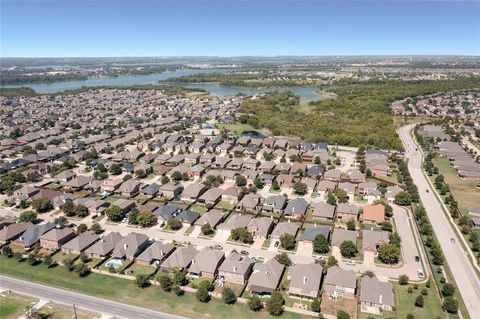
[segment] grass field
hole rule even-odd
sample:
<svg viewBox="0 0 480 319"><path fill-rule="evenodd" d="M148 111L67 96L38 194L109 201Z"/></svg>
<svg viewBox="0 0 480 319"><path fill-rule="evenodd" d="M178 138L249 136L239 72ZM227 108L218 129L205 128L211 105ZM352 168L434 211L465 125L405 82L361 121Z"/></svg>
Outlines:
<svg viewBox="0 0 480 319"><path fill-rule="evenodd" d="M232 306L224 304L221 300L213 300L205 304L197 302L193 294L187 293L183 297L178 297L173 294L163 292L159 287L153 286L143 289L137 287L133 281L92 273L81 279L76 273L71 272L60 266L49 269L43 265L31 266L25 262L19 263L15 260L0 256L0 273L6 275L33 282L41 283L56 287L87 294L93 296L114 300L191 318L223 319L227 317L231 318L248 319L278 318L270 316L264 311L256 313L249 310L247 306L238 304ZM279 318L291 319L299 319L306 317L290 313L285 313Z"/></svg>
<svg viewBox="0 0 480 319"><path fill-rule="evenodd" d="M217 128L221 130L221 129L225 128L230 134L237 135L237 136L242 135L243 132L248 131L252 131L256 132L260 134L264 134L265 133L260 130L256 129L252 126L247 124L233 123L235 124L216 124Z"/></svg>
<svg viewBox="0 0 480 319"><path fill-rule="evenodd" d="M413 285L400 286L398 282L393 282L394 289L397 318L406 318L408 314L413 314L415 318L442 318L444 317L439 298L432 287L428 289L423 285L418 285L418 290L414 289L412 293L408 293L408 287L413 287ZM428 295L424 296L424 306L421 308L415 306L415 300L425 287L428 291Z"/></svg>
<svg viewBox="0 0 480 319"><path fill-rule="evenodd" d="M477 206L480 206L480 190L475 188L475 184L480 181L480 180L466 180L460 179L457 175L455 170L450 163L447 158L435 158L432 162L439 170L440 174L444 175L445 181L450 187L451 192L456 200L458 201L459 208L462 213L467 213L469 208Z"/></svg>
<svg viewBox="0 0 480 319"><path fill-rule="evenodd" d="M3 295L3 293L0 297L0 318L5 319L15 319L21 316L25 311L27 306L33 305L36 301L36 300L22 296L14 295Z"/></svg>

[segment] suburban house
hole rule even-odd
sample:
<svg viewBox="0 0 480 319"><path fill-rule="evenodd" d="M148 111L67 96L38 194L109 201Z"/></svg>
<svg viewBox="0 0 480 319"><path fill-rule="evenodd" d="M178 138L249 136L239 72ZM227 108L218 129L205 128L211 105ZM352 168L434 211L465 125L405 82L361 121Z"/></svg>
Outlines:
<svg viewBox="0 0 480 319"><path fill-rule="evenodd" d="M356 244L357 232L352 230L348 230L341 228L334 228L332 235L331 244L333 246L338 246L338 247L345 241L350 241Z"/></svg>
<svg viewBox="0 0 480 319"><path fill-rule="evenodd" d="M62 252L66 253L70 253L79 254L92 245L98 240L99 240L99 236L92 231L88 230L87 230L71 240L62 245Z"/></svg>
<svg viewBox="0 0 480 319"><path fill-rule="evenodd" d="M280 283L285 267L281 264L274 258L273 258L262 264L255 264L253 268L253 272L249 279L248 284L246 289L252 294L265 295L271 294L274 291L276 291Z"/></svg>
<svg viewBox="0 0 480 319"><path fill-rule="evenodd" d="M160 267L163 271L167 272L171 272L176 269L185 270L189 267L192 262L194 258L198 253L197 249L192 246L188 246L186 247L182 247L178 248L169 256L163 262Z"/></svg>
<svg viewBox="0 0 480 319"><path fill-rule="evenodd" d="M347 195L349 200L353 200L355 195L356 186L357 185L349 182L342 182L338 184L338 189L344 190L345 191Z"/></svg>
<svg viewBox="0 0 480 319"><path fill-rule="evenodd" d="M55 228L55 224L51 223L45 223L47 224L43 224L31 225L21 236L17 238L16 242L18 242L23 245L26 249L31 247L36 243L37 243L42 235L48 232L54 228Z"/></svg>
<svg viewBox="0 0 480 319"><path fill-rule="evenodd" d="M221 199L222 197L223 189L216 187L214 187L209 189L198 198L198 203L200 203L204 204L208 206L212 206L212 207L218 203Z"/></svg>
<svg viewBox="0 0 480 319"><path fill-rule="evenodd" d="M251 215L232 215L227 221L222 223L217 226L217 230L222 233L226 234L230 234L230 233L233 229L240 228L246 228L250 221L251 221L252 217Z"/></svg>
<svg viewBox="0 0 480 319"><path fill-rule="evenodd" d="M117 232L112 232L102 238L91 246L86 249L85 252L88 256L95 258L104 258L110 254L113 250L118 242L121 242L124 237Z"/></svg>
<svg viewBox="0 0 480 319"><path fill-rule="evenodd" d="M205 185L197 183L193 183L187 186L186 186L181 195L180 199L186 201L195 201L208 189Z"/></svg>
<svg viewBox="0 0 480 319"><path fill-rule="evenodd" d="M170 243L162 243L157 241L148 247L139 255L137 257L135 261L136 263L144 265L151 265L153 264L157 266L162 262L175 250L175 246Z"/></svg>
<svg viewBox="0 0 480 319"><path fill-rule="evenodd" d="M321 202L320 203L316 203L313 208L312 217L319 219L326 220L332 220L334 219L335 209L335 205L331 205L327 203Z"/></svg>
<svg viewBox="0 0 480 319"><path fill-rule="evenodd" d="M168 200L171 200L175 198L181 194L183 190L183 186L179 184L178 185L173 183L167 183L165 184L160 186L157 195L159 197L164 198Z"/></svg>
<svg viewBox="0 0 480 319"><path fill-rule="evenodd" d="M176 217L182 210L181 208L171 205L167 204L157 208L154 212L154 215L157 216L159 225L162 226L166 224L170 219Z"/></svg>
<svg viewBox="0 0 480 319"><path fill-rule="evenodd" d="M290 297L302 298L311 299L316 299L318 296L321 281L323 273L323 267L319 264L295 264L294 266L290 267L288 275L290 282L288 293Z"/></svg>
<svg viewBox="0 0 480 319"><path fill-rule="evenodd" d="M157 195L160 189L160 185L156 184L157 183L153 183L151 184L146 186L141 189L141 193L145 196L153 198L154 197Z"/></svg>
<svg viewBox="0 0 480 319"><path fill-rule="evenodd" d="M323 175L324 180L332 181L335 182L339 182L341 178L341 171L338 169L334 169L332 170L328 170L324 172L324 177Z"/></svg>
<svg viewBox="0 0 480 319"><path fill-rule="evenodd" d="M292 235L290 236L296 237L297 234L299 229L299 224L297 223L286 221L288 222L279 222L276 226L271 235L272 239L279 240L282 235L287 234Z"/></svg>
<svg viewBox="0 0 480 319"><path fill-rule="evenodd" d="M25 231L33 225L32 223L28 222L20 222L18 223L13 223L5 227L0 230L0 244L2 245L9 242L14 240L21 236Z"/></svg>
<svg viewBox="0 0 480 319"><path fill-rule="evenodd" d="M133 260L136 257L149 245L149 241L147 236L143 234L135 233L131 233L124 237L115 245L115 247L113 250L112 257L117 258Z"/></svg>
<svg viewBox="0 0 480 319"><path fill-rule="evenodd" d="M281 213L285 207L287 199L285 196L279 195L273 195L268 197L267 197L263 204L262 210L267 212L276 213Z"/></svg>
<svg viewBox="0 0 480 319"><path fill-rule="evenodd" d="M114 179L108 179L104 180L101 187L102 191L103 191L111 193L115 192L118 188L122 185L123 181L121 178L118 178Z"/></svg>
<svg viewBox="0 0 480 319"><path fill-rule="evenodd" d="M193 225L196 220L200 217L200 214L196 212L189 210L184 210L182 211L175 217L181 221L184 227L189 227Z"/></svg>
<svg viewBox="0 0 480 319"><path fill-rule="evenodd" d="M363 207L363 211L362 218L363 222L376 223L380 224L384 222L385 220L385 207L381 204L378 204L374 205L366 205Z"/></svg>
<svg viewBox="0 0 480 319"><path fill-rule="evenodd" d="M40 243L43 248L48 251L55 251L59 249L64 244L68 242L73 239L76 235L71 228L54 228L49 231L43 234L40 238Z"/></svg>
<svg viewBox="0 0 480 319"><path fill-rule="evenodd" d="M222 212L214 210L212 210L202 215L194 224L196 226L200 226L200 227L207 223L213 228L214 228L220 223L224 216Z"/></svg>
<svg viewBox="0 0 480 319"><path fill-rule="evenodd" d="M306 251L313 251L313 242L316 236L322 234L328 241L330 232L330 227L326 226L317 227L312 227L306 228L303 234L298 238L298 245L299 245L298 249L303 249Z"/></svg>
<svg viewBox="0 0 480 319"><path fill-rule="evenodd" d="M245 195L239 202L236 207L236 209L244 211L253 211L257 210L263 199L263 198L260 194L248 193L250 194Z"/></svg>
<svg viewBox="0 0 480 319"><path fill-rule="evenodd" d="M218 276L222 282L243 285L246 283L252 271L254 261L248 257L239 254L235 252L231 252L225 259L221 265L218 270Z"/></svg>
<svg viewBox="0 0 480 319"><path fill-rule="evenodd" d="M242 197L243 196L243 192L241 188L236 186L232 186L227 188L223 191L221 198L222 201L232 204L236 205Z"/></svg>
<svg viewBox="0 0 480 319"><path fill-rule="evenodd" d="M224 260L225 256L224 252L207 247L201 250L194 258L190 267L188 271L189 276L194 277L200 277L215 278L217 274L217 271L220 265Z"/></svg>
<svg viewBox="0 0 480 319"><path fill-rule="evenodd" d="M381 245L389 243L389 233L385 231L363 230L362 252L363 251L367 251L376 253L378 249Z"/></svg>
<svg viewBox="0 0 480 319"><path fill-rule="evenodd" d="M379 280L375 277L364 276L361 280L360 287L360 299L361 311L377 315L381 315L384 310L389 311L394 311L394 299L393 288L390 282L383 282Z"/></svg>
<svg viewBox="0 0 480 319"><path fill-rule="evenodd" d="M336 183L332 181L326 180L321 180L317 185L317 194L319 198L325 198L325 197L328 192L332 192L335 188L336 187Z"/></svg>
<svg viewBox="0 0 480 319"><path fill-rule="evenodd" d="M336 211L338 221L339 220L345 221L345 222L351 219L352 219L357 222L358 218L359 209L356 205L348 203L338 203Z"/></svg>
<svg viewBox="0 0 480 319"><path fill-rule="evenodd" d="M119 198L110 205L115 206L116 206L122 209L125 214L135 207L135 203L134 201L121 198Z"/></svg>
<svg viewBox="0 0 480 319"><path fill-rule="evenodd" d="M121 185L116 191L117 193L121 193L122 196L128 197L132 197L138 194L142 184L140 181L133 179L129 179L121 184Z"/></svg>
<svg viewBox="0 0 480 319"><path fill-rule="evenodd" d="M268 235L269 235L273 228L274 223L272 218L266 217L259 217L251 219L247 226L247 230L252 234L253 238L258 239L267 239Z"/></svg>
<svg viewBox="0 0 480 319"><path fill-rule="evenodd" d="M285 209L285 215L291 216L294 217L303 217L307 211L308 203L305 199L301 198L297 198L289 201Z"/></svg>
<svg viewBox="0 0 480 319"><path fill-rule="evenodd" d="M348 271L344 270L338 266L334 266L329 268L324 281L324 294L332 299L351 298L355 298L356 289L357 285L357 277L355 271L352 270Z"/></svg>

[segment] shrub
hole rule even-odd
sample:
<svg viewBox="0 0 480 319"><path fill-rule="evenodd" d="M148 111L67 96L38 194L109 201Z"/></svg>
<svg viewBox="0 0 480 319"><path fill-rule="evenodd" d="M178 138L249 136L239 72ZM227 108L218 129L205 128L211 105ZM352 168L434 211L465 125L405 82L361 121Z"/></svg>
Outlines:
<svg viewBox="0 0 480 319"><path fill-rule="evenodd" d="M442 289L442 292L443 296L447 297L452 296L454 295L455 291L456 290L454 285L450 283L445 283Z"/></svg>
<svg viewBox="0 0 480 319"><path fill-rule="evenodd" d="M165 291L168 292L172 290L174 284L173 280L169 275L165 274L161 274L158 278L159 283L161 288Z"/></svg>
<svg viewBox="0 0 480 319"><path fill-rule="evenodd" d="M287 267L291 265L292 263L291 259L290 258L287 253L283 252L284 253L277 254L275 257L276 260L281 264Z"/></svg>
<svg viewBox="0 0 480 319"><path fill-rule="evenodd" d="M82 262L79 262L75 267L75 272L81 277L85 277L90 271L88 265Z"/></svg>
<svg viewBox="0 0 480 319"><path fill-rule="evenodd" d="M349 240L348 240L341 242L340 249L341 255L346 258L351 258L355 257L358 251L356 244Z"/></svg>
<svg viewBox="0 0 480 319"><path fill-rule="evenodd" d="M263 308L263 304L261 300L257 295L253 295L249 300L248 303L249 309L256 312L261 310Z"/></svg>
<svg viewBox="0 0 480 319"><path fill-rule="evenodd" d="M416 299L415 300L415 306L422 308L424 305L424 297L422 295L418 295Z"/></svg>
<svg viewBox="0 0 480 319"><path fill-rule="evenodd" d="M206 288L204 287L199 287L196 292L195 295L198 301L204 303L208 302L210 300L210 296Z"/></svg>
<svg viewBox="0 0 480 319"><path fill-rule="evenodd" d="M37 213L33 211L29 210L27 211L25 211L20 214L19 219L20 222L34 222L37 218Z"/></svg>
<svg viewBox="0 0 480 319"><path fill-rule="evenodd" d="M408 293L412 293L413 292L413 288L412 287L408 287L407 291Z"/></svg>
<svg viewBox="0 0 480 319"><path fill-rule="evenodd" d="M321 305L319 300L315 299L317 300L314 300L311 304L311 310L318 313L319 311L320 313L320 305Z"/></svg>
<svg viewBox="0 0 480 319"><path fill-rule="evenodd" d="M428 289L425 288L421 290L421 294L425 296L428 295Z"/></svg>
<svg viewBox="0 0 480 319"><path fill-rule="evenodd" d="M223 289L222 297L225 303L228 304L234 304L237 300L237 298L234 292L231 288L226 287L226 288Z"/></svg>
<svg viewBox="0 0 480 319"><path fill-rule="evenodd" d="M285 303L285 301L281 293L277 291L273 291L275 292L272 292L271 296L266 302L266 309L269 313L270 315L277 316L281 315L283 312L283 307Z"/></svg>
<svg viewBox="0 0 480 319"><path fill-rule="evenodd" d="M144 288L150 285L149 280L149 276L147 275L138 274L140 275L136 275L135 279L135 283L136 283L138 287L143 288Z"/></svg>
<svg viewBox="0 0 480 319"><path fill-rule="evenodd" d="M289 234L282 234L280 237L280 244L283 249L289 250L293 250L295 247L295 237Z"/></svg>
<svg viewBox="0 0 480 319"><path fill-rule="evenodd" d="M449 313L454 314L458 312L458 301L454 298L450 296L444 298L443 306L444 310L448 312Z"/></svg>
<svg viewBox="0 0 480 319"><path fill-rule="evenodd" d="M350 317L348 313L342 310L339 310L337 313L337 319L350 319Z"/></svg>
<svg viewBox="0 0 480 319"><path fill-rule="evenodd" d="M13 254L11 247L9 246L5 246L3 247L2 248L2 255L7 256L9 258L13 257L12 256L12 252Z"/></svg>
<svg viewBox="0 0 480 319"><path fill-rule="evenodd" d="M185 294L183 293L185 293L183 289L181 289L181 287L177 285L176 284L173 288L173 292L174 292L176 296L181 296Z"/></svg>
<svg viewBox="0 0 480 319"><path fill-rule="evenodd" d="M182 227L182 223L179 219L175 218L172 218L168 220L167 225L168 225L170 229L175 230L175 231L181 229Z"/></svg>
<svg viewBox="0 0 480 319"><path fill-rule="evenodd" d="M399 278L399 284L402 285L407 285L409 280L409 277L406 275L401 275Z"/></svg>

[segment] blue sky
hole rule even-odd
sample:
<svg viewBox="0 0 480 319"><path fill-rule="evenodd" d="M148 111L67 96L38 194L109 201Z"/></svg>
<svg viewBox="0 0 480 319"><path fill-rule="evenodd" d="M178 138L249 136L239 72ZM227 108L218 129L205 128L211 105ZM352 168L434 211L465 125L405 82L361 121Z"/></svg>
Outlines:
<svg viewBox="0 0 480 319"><path fill-rule="evenodd" d="M145 56L200 55L228 56L251 55L345 55L368 54L457 54L480 55L480 1L291 1L152 1L23 1L1 0L0 56L6 57L21 56L31 57L82 56Z"/></svg>

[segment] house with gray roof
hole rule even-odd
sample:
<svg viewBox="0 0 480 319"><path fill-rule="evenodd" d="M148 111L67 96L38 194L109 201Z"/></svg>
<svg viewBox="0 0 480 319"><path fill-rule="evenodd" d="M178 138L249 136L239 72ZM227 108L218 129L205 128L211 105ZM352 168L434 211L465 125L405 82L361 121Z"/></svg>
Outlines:
<svg viewBox="0 0 480 319"><path fill-rule="evenodd" d="M40 237L40 243L43 248L48 251L55 251L59 249L64 244L68 242L73 239L76 235L71 228L54 228L46 232Z"/></svg>
<svg viewBox="0 0 480 319"><path fill-rule="evenodd" d="M190 201L195 201L208 189L204 184L196 183L192 183L185 187L185 188L182 193L180 198L181 200Z"/></svg>
<svg viewBox="0 0 480 319"><path fill-rule="evenodd" d="M244 211L250 210L248 211L253 211L257 210L257 209L263 200L263 197L259 194L250 193L246 195L242 197L242 198L238 203L236 207L236 209Z"/></svg>
<svg viewBox="0 0 480 319"><path fill-rule="evenodd" d="M368 251L376 253L378 249L381 245L389 243L389 237L390 233L385 231L363 230L363 234L362 251Z"/></svg>
<svg viewBox="0 0 480 319"><path fill-rule="evenodd" d="M327 203L321 202L314 204L312 215L313 219L314 218L325 220L332 220L334 219L335 209L335 205L331 205Z"/></svg>
<svg viewBox="0 0 480 319"><path fill-rule="evenodd" d="M285 209L285 214L291 216L297 217L301 217L304 216L307 210L308 204L306 200L302 198L298 198L289 201Z"/></svg>
<svg viewBox="0 0 480 319"><path fill-rule="evenodd" d="M103 237L91 246L87 248L84 252L89 256L95 258L104 258L110 254L113 250L118 242L122 241L123 237L120 233L116 232L112 232L107 235Z"/></svg>
<svg viewBox="0 0 480 319"><path fill-rule="evenodd" d="M221 281L225 283L229 283L243 285L247 282L248 278L249 278L253 268L254 262L251 258L241 255L235 252L231 252L225 259L221 265L218 270L218 276Z"/></svg>
<svg viewBox="0 0 480 319"><path fill-rule="evenodd" d="M357 285L357 277L355 271L351 270L344 270L338 266L328 267L328 271L324 281L324 294L333 299L350 298L355 298L356 289Z"/></svg>
<svg viewBox="0 0 480 319"><path fill-rule="evenodd" d="M238 228L246 228L250 221L251 221L252 217L251 215L240 215L236 214L238 215L232 215L227 221L222 223L217 226L218 231L223 233L230 234L231 230Z"/></svg>
<svg viewBox="0 0 480 319"><path fill-rule="evenodd" d="M33 246L34 244L38 242L41 236L54 228L55 228L55 224L51 223L47 223L43 224L31 225L16 241L23 245L25 248L29 248Z"/></svg>
<svg viewBox="0 0 480 319"><path fill-rule="evenodd" d="M165 184L160 186L158 191L157 196L163 198L170 200L175 198L181 194L183 190L183 186L179 184L171 183L167 183Z"/></svg>
<svg viewBox="0 0 480 319"><path fill-rule="evenodd" d="M179 213L176 217L178 219L182 222L185 227L189 227L192 226L195 221L199 219L200 215L199 213L189 210L183 210L183 211Z"/></svg>
<svg viewBox="0 0 480 319"><path fill-rule="evenodd" d="M284 271L285 267L281 264L274 258L273 258L262 264L255 264L253 268L253 272L250 278L246 289L253 294L264 295L268 295L277 290Z"/></svg>
<svg viewBox="0 0 480 319"><path fill-rule="evenodd" d="M147 265L158 264L162 262L175 250L175 246L170 243L164 243L156 241L151 245L144 250L141 254L137 256L135 262L140 264Z"/></svg>
<svg viewBox="0 0 480 319"><path fill-rule="evenodd" d="M361 280L360 287L360 298L361 311L377 315L381 315L385 311L394 311L394 297L392 284L389 282L383 282L379 280L375 277L364 276Z"/></svg>
<svg viewBox="0 0 480 319"><path fill-rule="evenodd" d="M274 224L273 218L265 217L259 217L251 219L247 226L247 230L251 233L254 239L267 239L273 228Z"/></svg>
<svg viewBox="0 0 480 319"><path fill-rule="evenodd" d="M153 197L157 195L160 189L160 185L156 184L157 183L152 183L152 184L145 186L147 187L142 188L140 192L144 195L149 197Z"/></svg>
<svg viewBox="0 0 480 319"><path fill-rule="evenodd" d="M338 220L347 221L351 219L355 221L358 221L359 209L355 204L347 203L339 203L337 206L336 211Z"/></svg>
<svg viewBox="0 0 480 319"><path fill-rule="evenodd" d="M356 231L348 230L341 228L334 228L331 241L331 245L334 246L338 246L338 247L345 241L350 241L356 244L356 239L357 235Z"/></svg>
<svg viewBox="0 0 480 319"><path fill-rule="evenodd" d="M299 224L294 222L287 221L285 222L279 222L274 229L271 235L273 239L279 240L282 235L287 234L292 235L290 236L296 237L297 234L299 229Z"/></svg>
<svg viewBox="0 0 480 319"><path fill-rule="evenodd" d="M201 203L206 205L213 206L217 204L221 199L222 197L223 189L222 189L218 187L214 187L209 189L198 198L198 203Z"/></svg>
<svg viewBox="0 0 480 319"><path fill-rule="evenodd" d="M305 229L304 233L300 236L298 240L302 242L314 243L313 242L316 236L321 234L322 235L328 240L331 229L329 226L321 226L317 227L313 226L315 227L310 227L306 229Z"/></svg>
<svg viewBox="0 0 480 319"><path fill-rule="evenodd" d="M283 212L284 209L286 204L287 199L285 196L279 195L274 195L267 197L263 203L262 210L268 212L279 213Z"/></svg>
<svg viewBox="0 0 480 319"><path fill-rule="evenodd" d="M66 253L70 253L79 254L92 245L98 240L99 240L99 236L92 231L88 230L87 230L71 240L65 243L62 247L62 252Z"/></svg>
<svg viewBox="0 0 480 319"><path fill-rule="evenodd" d="M112 257L117 258L133 260L136 257L149 245L148 237L146 235L137 233L131 233L124 237L115 245L115 247L113 250Z"/></svg>
<svg viewBox="0 0 480 319"><path fill-rule="evenodd" d="M225 215L221 211L213 210L202 215L194 224L196 226L200 226L200 227L207 223L213 228L214 228L220 223L224 216Z"/></svg>
<svg viewBox="0 0 480 319"><path fill-rule="evenodd" d="M33 225L32 223L28 222L20 222L18 223L13 223L5 227L0 230L0 244L2 245L18 238L29 228Z"/></svg>
<svg viewBox="0 0 480 319"><path fill-rule="evenodd" d="M318 296L321 281L323 274L323 267L319 264L297 264L289 268L288 278L290 281L290 283L288 291L288 295L291 297L311 299L316 299Z"/></svg>
<svg viewBox="0 0 480 319"><path fill-rule="evenodd" d="M191 265L192 261L199 251L192 246L188 246L186 247L182 247L178 248L162 263L160 267L162 271L171 272L177 268L181 270L185 270Z"/></svg>
<svg viewBox="0 0 480 319"><path fill-rule="evenodd" d="M200 250L193 260L191 265L188 271L188 275L192 277L198 278L200 277L215 278L217 274L218 269L220 265L225 259L225 255L223 251L217 250L207 247Z"/></svg>
<svg viewBox="0 0 480 319"><path fill-rule="evenodd" d="M153 213L158 218L158 222L161 226L165 224L172 218L176 217L182 210L181 208L171 205L167 204L157 208Z"/></svg>

